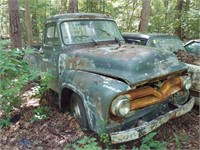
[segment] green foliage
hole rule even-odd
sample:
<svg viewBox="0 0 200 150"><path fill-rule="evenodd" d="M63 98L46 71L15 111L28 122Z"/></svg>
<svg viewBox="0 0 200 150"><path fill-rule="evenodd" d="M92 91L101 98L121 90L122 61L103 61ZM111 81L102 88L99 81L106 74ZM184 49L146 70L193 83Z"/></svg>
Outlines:
<svg viewBox="0 0 200 150"><path fill-rule="evenodd" d="M51 83L51 82L54 78L50 72L42 72L41 74L40 72L41 82L39 91L39 95L40 97L46 93L44 92L46 92L50 89Z"/></svg>
<svg viewBox="0 0 200 150"><path fill-rule="evenodd" d="M179 150L181 149L181 143L183 142L187 142L189 139L188 135L184 133L181 133L178 135L175 133L172 134L174 135L177 148Z"/></svg>
<svg viewBox="0 0 200 150"><path fill-rule="evenodd" d="M12 49L14 50L9 49L5 49L3 48L5 44L4 42L0 41L0 82L0 107L3 111L7 118L9 115L10 111L15 107L13 106L19 105L21 102L20 95L22 94L23 88L30 80L34 78L26 62L27 61L22 60L23 55L25 54L26 50L24 51L17 49Z"/></svg>
<svg viewBox="0 0 200 150"><path fill-rule="evenodd" d="M97 141L96 143L96 138L91 138L87 136L85 136L81 139L76 141L73 145L67 144L64 149L66 150L72 148L73 146L73 149L78 150L101 150L101 147L99 147Z"/></svg>
<svg viewBox="0 0 200 150"><path fill-rule="evenodd" d="M188 133L183 132L179 134L179 139L183 142L187 142L189 139L188 135L186 134Z"/></svg>
<svg viewBox="0 0 200 150"><path fill-rule="evenodd" d="M134 146L133 145L132 150L139 150L139 148Z"/></svg>
<svg viewBox="0 0 200 150"><path fill-rule="evenodd" d="M166 149L167 143L165 142L161 142L153 139L153 138L157 133L155 132L153 132L143 138L141 143L140 147L132 147L132 150L153 150L151 149L158 150L162 150ZM71 144L67 144L64 149L66 150L68 149L72 149L72 148L76 150L98 150L103 148L99 147L97 141L96 143L96 138L91 138L87 136L85 136L81 139L76 141L73 145ZM126 149L126 145L122 144L123 145L120 145L119 149L122 150ZM108 142L107 140L107 136L105 137L103 133L101 138L102 140L106 138L106 141L104 142ZM108 149L110 149L112 148L110 144L109 147L105 147Z"/></svg>
<svg viewBox="0 0 200 150"><path fill-rule="evenodd" d="M172 134L174 134L177 147L177 150L180 150L181 145L180 141L178 137L175 133Z"/></svg>
<svg viewBox="0 0 200 150"><path fill-rule="evenodd" d="M47 115L48 117L49 111L49 107L47 106L43 106L45 107L39 107L33 110L34 114L34 115L31 119L31 123L33 123L38 120L42 120L46 119Z"/></svg>
<svg viewBox="0 0 200 150"><path fill-rule="evenodd" d="M151 0L151 12L149 26L149 32L156 32L172 34L174 33L178 21L181 21L181 25L183 30L183 35L187 38L199 38L199 12L200 0L184 0L183 7L182 16L180 20L175 20L177 0ZM116 21L122 32L137 32L140 19L140 14L142 6L142 0L82 0L78 2L79 12L100 13L108 14L114 17ZM50 16L62 13L66 13L68 10L68 0L64 0L60 1L53 0L49 1L45 0L39 0L35 1L30 1L30 9L32 22L33 38L35 42L42 42L42 32L44 20ZM0 12L1 20L1 25L3 28L1 32L2 35L8 35L9 28L8 19L8 15L7 2L0 2L0 6L1 10ZM20 0L20 10L20 14L21 18L22 34L25 42L27 37L25 22L24 7L24 1Z"/></svg>
<svg viewBox="0 0 200 150"><path fill-rule="evenodd" d="M104 132L100 132L99 134L100 140L107 146L105 147L109 149L110 145L111 147L109 136L108 134Z"/></svg>
<svg viewBox="0 0 200 150"><path fill-rule="evenodd" d="M98 132L99 138L100 136L100 141L104 143L106 148L109 149L111 145L109 135L103 131L102 130ZM99 123L97 124L101 124L99 125L103 126L107 123L106 122L105 120L101 120L97 122Z"/></svg>
<svg viewBox="0 0 200 150"><path fill-rule="evenodd" d="M126 146L127 145L124 144L120 145L120 150L126 150Z"/></svg>
<svg viewBox="0 0 200 150"><path fill-rule="evenodd" d="M182 15L180 20L175 20L175 15L176 17L177 12L175 9L177 4L177 0L173 0L169 1L165 0L157 0L151 2L151 14L149 26L149 32L155 32L173 34L175 31L176 26L177 28L178 22L179 21L181 21L182 30L183 30L182 36L188 38L198 38L199 36L199 15L200 17L199 10L199 4L200 2L196 0L191 0L184 3L183 8Z"/></svg>
<svg viewBox="0 0 200 150"><path fill-rule="evenodd" d="M0 129L4 127L5 126L9 126L11 122L10 123L10 118L6 118L8 119L0 119Z"/></svg>
<svg viewBox="0 0 200 150"><path fill-rule="evenodd" d="M153 149L158 150L167 149L166 146L167 146L167 142L161 142L153 139L153 138L157 133L155 132L153 132L149 134L142 139L142 142L139 148L134 147L131 149L135 150L139 150L137 149L144 150L149 150Z"/></svg>

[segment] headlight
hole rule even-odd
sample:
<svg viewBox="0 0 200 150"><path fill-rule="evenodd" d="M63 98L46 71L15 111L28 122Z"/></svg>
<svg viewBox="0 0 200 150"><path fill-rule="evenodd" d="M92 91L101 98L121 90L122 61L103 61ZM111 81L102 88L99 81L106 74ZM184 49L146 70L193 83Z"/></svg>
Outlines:
<svg viewBox="0 0 200 150"><path fill-rule="evenodd" d="M111 112L112 114L117 116L122 117L126 116L130 111L130 100L125 96L120 96L115 99L113 101L111 105Z"/></svg>
<svg viewBox="0 0 200 150"><path fill-rule="evenodd" d="M192 84L192 82L190 77L184 77L182 78L183 82L183 85L184 89L189 90L191 88Z"/></svg>

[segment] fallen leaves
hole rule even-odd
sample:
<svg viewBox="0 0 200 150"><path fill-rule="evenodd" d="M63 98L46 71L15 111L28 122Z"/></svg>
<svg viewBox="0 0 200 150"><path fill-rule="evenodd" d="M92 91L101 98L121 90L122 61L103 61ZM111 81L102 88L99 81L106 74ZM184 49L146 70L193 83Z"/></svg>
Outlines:
<svg viewBox="0 0 200 150"><path fill-rule="evenodd" d="M197 55L190 53L187 52L182 50L180 50L176 52L175 53L179 61L180 60L181 61L189 64L200 65L199 63L200 59L200 55Z"/></svg>
<svg viewBox="0 0 200 150"><path fill-rule="evenodd" d="M49 114L45 120L39 120L31 124L31 119L34 115L33 110L37 107L36 103L40 104L39 103L39 99L33 97L32 92L26 91L23 98L24 102L21 107L14 110L12 114L14 118L17 117L17 118L11 125L0 130L0 149L43 149L62 149L71 144L75 143L75 141L81 139L85 136L95 137L98 141L99 145L103 147L97 134L93 133L84 133L80 128L73 117L67 112L63 113L59 112L59 110L55 105L51 108ZM196 109L185 115L170 121L164 125L160 127L157 131L156 139L160 141L168 141L168 149L177 149L177 141L173 133L175 133L178 139L181 143L181 149L199 149L199 121L200 117L199 114L199 110ZM128 142L124 144L127 149L132 149L133 146L138 146L140 143L140 139L132 142ZM121 146L119 145L115 145L111 148L117 149ZM18 116L20 113L20 117Z"/></svg>

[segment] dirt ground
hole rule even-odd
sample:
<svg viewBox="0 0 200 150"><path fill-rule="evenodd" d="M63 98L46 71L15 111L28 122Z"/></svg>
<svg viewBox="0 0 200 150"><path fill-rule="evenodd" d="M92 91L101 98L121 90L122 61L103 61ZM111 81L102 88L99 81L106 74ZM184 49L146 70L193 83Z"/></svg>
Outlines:
<svg viewBox="0 0 200 150"><path fill-rule="evenodd" d="M29 149L42 149L46 150L53 149L65 149L66 145L73 144L77 139L81 139L85 136L95 137L102 149L106 148L104 143L100 142L100 138L95 133L82 131L79 126L74 119L68 112L63 113L55 106L51 107L48 115L46 119L37 121L31 124L31 119L34 115L33 109L40 105L44 106L46 105L45 100L42 104L39 99L32 97L37 89L36 87L32 87L23 94L23 104L19 107L14 110L12 114L11 125L0 130L0 149L4 150L8 150ZM178 118L172 120L162 126L156 130L157 134L155 137L156 140L163 141L167 141L167 148L171 150L178 149L186 149L195 150L200 149L200 141L199 137L200 133L199 122L200 118L199 111L199 107L194 107L192 111ZM138 147L140 144L140 140L136 140L136 141L123 144L123 149L130 149L134 146ZM122 144L110 146L110 149L122 149Z"/></svg>

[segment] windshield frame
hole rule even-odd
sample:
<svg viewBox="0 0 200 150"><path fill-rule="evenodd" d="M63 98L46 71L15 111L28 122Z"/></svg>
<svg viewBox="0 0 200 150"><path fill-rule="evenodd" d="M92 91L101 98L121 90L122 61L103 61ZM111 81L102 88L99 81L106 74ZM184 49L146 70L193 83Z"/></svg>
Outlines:
<svg viewBox="0 0 200 150"><path fill-rule="evenodd" d="M115 21L110 19L94 19L88 18L90 19L74 19L66 20L62 20L59 24L60 35L62 40L62 43L67 46L71 45L75 45L86 44L94 43L94 41L92 40L95 40L98 44L101 43L107 43L112 42L112 43L116 41L116 37L118 40L118 37L113 36L115 35L110 36L114 39L107 40L109 39L100 41L98 40L96 41L96 39L91 40L92 41L83 42L71 43L67 43L65 42L62 30L62 27L61 27L64 22L72 22L87 21L104 21L113 22L116 26L116 28L118 31L119 36L121 36L121 39L119 39L120 42L124 42L124 38L123 38L121 33Z"/></svg>

